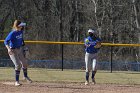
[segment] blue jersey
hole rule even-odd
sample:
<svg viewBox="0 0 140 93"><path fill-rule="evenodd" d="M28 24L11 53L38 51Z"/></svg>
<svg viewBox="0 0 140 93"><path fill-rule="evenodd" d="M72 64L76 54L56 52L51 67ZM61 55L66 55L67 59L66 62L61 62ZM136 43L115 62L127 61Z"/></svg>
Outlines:
<svg viewBox="0 0 140 93"><path fill-rule="evenodd" d="M88 53L97 53L99 50L99 48L94 48L94 46L98 43L96 42L101 42L101 39L100 38L96 38L95 40L89 36L86 38L85 39L84 43L85 41L85 47L86 45L85 51ZM88 47L88 45L89 45L89 46Z"/></svg>
<svg viewBox="0 0 140 93"><path fill-rule="evenodd" d="M20 48L22 46L23 42L23 31L11 31L6 38L4 42L4 44L9 46L11 48Z"/></svg>

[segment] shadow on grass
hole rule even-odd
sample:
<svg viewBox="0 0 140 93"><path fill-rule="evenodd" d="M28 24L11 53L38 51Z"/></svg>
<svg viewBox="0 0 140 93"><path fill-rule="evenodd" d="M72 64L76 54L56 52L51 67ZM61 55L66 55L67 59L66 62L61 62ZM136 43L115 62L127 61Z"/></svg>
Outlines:
<svg viewBox="0 0 140 93"><path fill-rule="evenodd" d="M99 73L118 73L131 74L140 74L140 72L128 71L111 71L113 72L109 71L98 71L100 72L96 71Z"/></svg>

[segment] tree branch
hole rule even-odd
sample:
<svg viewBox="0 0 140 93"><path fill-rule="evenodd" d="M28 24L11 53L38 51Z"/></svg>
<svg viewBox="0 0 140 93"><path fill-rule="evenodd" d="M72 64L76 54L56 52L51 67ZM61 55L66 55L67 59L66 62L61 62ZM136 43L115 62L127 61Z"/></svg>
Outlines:
<svg viewBox="0 0 140 93"><path fill-rule="evenodd" d="M135 20L137 28L140 29L140 24L139 26L138 18L137 13L138 15L135 3L135 0L132 0L133 5L134 9L134 13L136 18Z"/></svg>

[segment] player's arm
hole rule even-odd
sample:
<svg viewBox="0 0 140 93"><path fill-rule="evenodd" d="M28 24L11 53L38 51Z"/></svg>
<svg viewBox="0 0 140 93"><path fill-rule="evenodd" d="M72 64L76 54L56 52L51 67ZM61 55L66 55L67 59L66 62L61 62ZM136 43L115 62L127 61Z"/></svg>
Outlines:
<svg viewBox="0 0 140 93"><path fill-rule="evenodd" d="M9 42L12 38L12 33L9 33L9 34L6 38L4 42L5 46L7 49L9 54L12 54L13 53L12 50L9 46Z"/></svg>
<svg viewBox="0 0 140 93"><path fill-rule="evenodd" d="M102 39L98 38L95 46L93 47L96 48L101 48L102 44L101 46L101 40Z"/></svg>
<svg viewBox="0 0 140 93"><path fill-rule="evenodd" d="M85 46L88 47L91 45L88 39L86 37L85 42Z"/></svg>

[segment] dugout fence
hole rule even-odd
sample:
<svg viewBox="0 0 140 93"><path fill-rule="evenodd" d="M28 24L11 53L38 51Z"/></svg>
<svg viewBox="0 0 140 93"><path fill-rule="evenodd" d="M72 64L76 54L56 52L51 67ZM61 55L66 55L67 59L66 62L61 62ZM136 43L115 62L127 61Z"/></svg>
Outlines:
<svg viewBox="0 0 140 93"><path fill-rule="evenodd" d="M63 72L63 69L84 69L85 64L84 63L84 46L82 42L61 42L43 41L25 41L26 45L32 50L28 51L31 52L29 57L30 61L30 66L33 67L45 67L49 68L62 69ZM140 71L140 60L139 58L140 54L140 50L139 48L140 44L118 44L106 43L102 43L102 47L99 54L99 69L104 70L110 70L111 73L114 70L127 70ZM7 52L3 44L3 40L0 40L1 44L0 42L1 49L0 47L0 65L3 66L12 66L12 64L9 59L9 57L6 52ZM46 63L48 64L45 64Z"/></svg>

